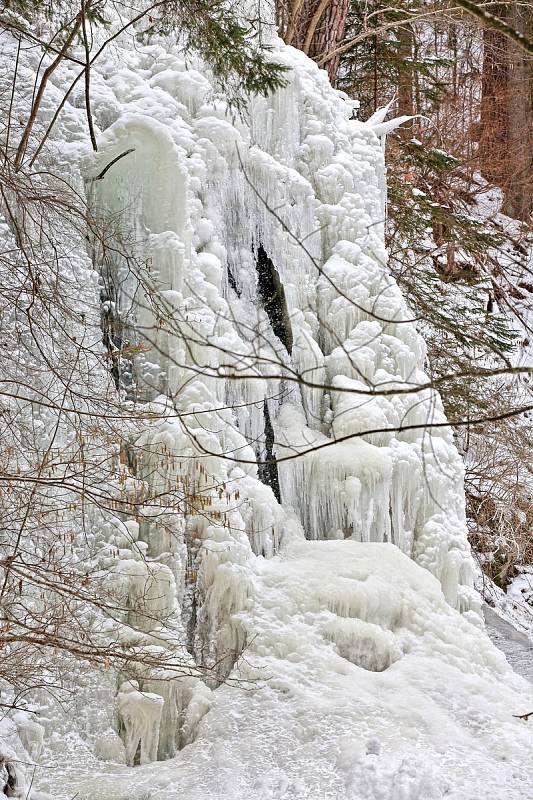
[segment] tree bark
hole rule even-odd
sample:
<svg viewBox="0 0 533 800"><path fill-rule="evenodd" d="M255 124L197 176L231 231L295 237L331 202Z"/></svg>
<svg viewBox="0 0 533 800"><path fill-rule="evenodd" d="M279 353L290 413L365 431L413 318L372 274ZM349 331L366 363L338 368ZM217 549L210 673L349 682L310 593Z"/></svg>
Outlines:
<svg viewBox="0 0 533 800"><path fill-rule="evenodd" d="M285 30L280 31L286 42L302 50L315 60L319 61L336 48L343 38L349 6L349 0L294 0L289 5L286 1L278 0L278 19L288 18L284 26ZM339 54L327 61L326 68L331 82L334 86L339 66Z"/></svg>
<svg viewBox="0 0 533 800"><path fill-rule="evenodd" d="M512 216L526 221L533 212L533 59L501 32L488 26L483 33L484 51L479 149L481 172L486 179L500 187L504 194L504 212ZM533 31L533 13L526 8L502 3L497 10L499 16L528 38Z"/></svg>
<svg viewBox="0 0 533 800"><path fill-rule="evenodd" d="M398 29L399 49L399 55L401 63L398 78L398 116L411 116L415 115L414 98L413 43L414 45L413 31L410 25L405 25ZM401 126L398 132L401 137L406 140L412 137L412 123Z"/></svg>
<svg viewBox="0 0 533 800"><path fill-rule="evenodd" d="M343 40L349 5L349 0L330 0L314 33L309 49L309 55L313 58L317 59L336 49L337 45ZM341 56L337 55L328 61L326 67L331 83L335 84Z"/></svg>

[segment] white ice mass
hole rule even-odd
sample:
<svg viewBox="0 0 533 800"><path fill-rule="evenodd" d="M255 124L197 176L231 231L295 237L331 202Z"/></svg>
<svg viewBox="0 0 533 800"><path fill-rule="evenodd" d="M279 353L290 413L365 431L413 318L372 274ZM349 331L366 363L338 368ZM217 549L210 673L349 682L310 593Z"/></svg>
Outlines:
<svg viewBox="0 0 533 800"><path fill-rule="evenodd" d="M154 489L178 485L202 498L201 507L134 519L121 514L103 526L92 553L124 610L118 622L138 631L138 644L171 649L170 627L192 665L189 677L158 669L127 683L117 674L73 670L76 697L64 710L43 698L34 720L4 720L4 761L38 763L31 788L36 799L127 800L473 800L481 796L519 800L533 797L532 738L526 722L512 717L533 709L531 685L514 674L483 631L466 534L462 464L436 392L426 385L424 341L388 269L383 234L385 167L379 128L353 118L354 103L331 88L326 74L303 54L274 40L273 58L288 66L288 85L267 98L251 98L244 113L232 111L204 65L167 40L132 46L124 35L95 63L91 77L98 152L88 149L82 85L73 90L41 158L54 158L87 196L93 215L109 226L113 247L103 253L98 241L90 242L72 277L90 316L103 286L103 325L114 345L135 344L134 354L122 364L128 399L159 415L131 444L123 486L142 478ZM42 112L42 124L49 122L76 67L64 65L53 77ZM206 683L194 674L194 664L213 666L217 676ZM19 764L20 785L29 785L33 767ZM142 281L135 264L149 265Z"/></svg>

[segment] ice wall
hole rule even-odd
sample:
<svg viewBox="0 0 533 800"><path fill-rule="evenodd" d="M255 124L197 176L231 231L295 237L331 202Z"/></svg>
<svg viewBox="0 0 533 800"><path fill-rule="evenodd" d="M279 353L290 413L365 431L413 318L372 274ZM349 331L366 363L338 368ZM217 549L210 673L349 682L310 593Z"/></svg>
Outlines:
<svg viewBox="0 0 533 800"><path fill-rule="evenodd" d="M224 540L232 555L222 560L240 563L249 551L270 555L279 544L283 515L273 498L256 485L257 461L277 459L278 481L284 513L295 512L308 539L346 538L395 544L438 577L450 604L470 608L470 559L466 540L461 465L437 395L427 384L424 344L397 287L387 272L383 233L383 151L373 126L353 119L353 103L330 87L325 74L300 53L281 46L274 56L289 67L288 85L267 99L254 99L241 119L215 99L207 72L192 69L177 48L153 45L124 56L121 70L102 68L95 89L94 112L101 129L98 155L86 160L85 173L93 210L104 219L115 219L120 247L99 256L112 309L129 341L147 344L150 350L122 362L122 382L132 400L156 400L182 417L165 423L164 439L176 458L188 454L188 471L203 463L203 491L216 499L218 512L232 516L227 528L192 520L188 527L200 525L203 544L198 566L202 576L211 557L204 542ZM229 496L239 492L238 510L207 487L223 482ZM274 434L269 450L265 441L265 403ZM159 479L172 482L177 476L167 464ZM151 432L155 443L163 436L161 426Z"/></svg>
<svg viewBox="0 0 533 800"><path fill-rule="evenodd" d="M142 413L144 423L126 431L109 496L122 498L107 519L95 514L94 562L107 589L117 600L117 613L108 630L128 648L138 647L167 657L169 669L138 667L136 675L116 675L115 725L121 728L128 763L168 758L194 739L199 722L212 703L212 690L231 674L250 638L241 616L255 597L253 566L282 552L294 540L346 539L394 545L438 577L448 603L464 611L474 606L464 514L461 464L437 394L427 385L424 344L397 287L389 275L383 238L384 166L379 130L354 118L354 102L331 88L324 72L302 54L275 41L273 56L287 66L287 85L268 98L253 98L241 114L232 111L204 65L166 39L149 45L124 38L105 51L90 72L98 152L88 151L82 84L73 91L49 141L50 151L85 192L94 221L87 253L100 276L102 338L113 379L123 401ZM42 112L44 124L53 115L69 66L55 72ZM98 739L102 758L124 751L112 731ZM79 300L94 312L94 287ZM360 652L356 641L345 643L349 652ZM206 682L198 680L198 668L206 670Z"/></svg>

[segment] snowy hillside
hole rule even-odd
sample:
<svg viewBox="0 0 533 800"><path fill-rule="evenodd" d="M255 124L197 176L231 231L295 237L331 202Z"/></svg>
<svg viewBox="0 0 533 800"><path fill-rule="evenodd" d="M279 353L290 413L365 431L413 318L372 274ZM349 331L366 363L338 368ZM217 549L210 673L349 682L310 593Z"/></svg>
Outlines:
<svg viewBox="0 0 533 800"><path fill-rule="evenodd" d="M414 321L387 269L383 232L385 171L379 117L368 124L354 119L354 103L330 87L326 74L302 54L275 41L274 58L288 67L286 86L267 98L255 97L240 114L229 106L205 65L168 40L137 42L127 35L117 38L91 70L91 99L98 151L88 147L83 85L76 84L36 164L68 178L85 197L94 222L73 246L65 285L89 333L88 358L75 363L83 381L95 387L106 385L120 408L134 409L140 420L117 439L112 429L97 446L113 454L103 506L89 496L88 523L66 516L76 561L117 601L116 613L98 619L98 632L134 654L127 669L101 669L68 659L62 666L71 695L62 707L42 691L28 696L29 710L2 722L7 746L18 754L19 788L33 782L34 797L85 800L242 799L473 800L483 794L517 800L533 795L530 731L515 715L533 710L531 686L513 674L483 632L466 535L462 466L438 396L424 374L425 348ZM63 63L47 90L39 123L45 130L77 69ZM39 56L30 49L23 57L28 94L14 98L21 115L26 107ZM51 410L42 412L43 434L66 424ZM150 671L140 652L165 658ZM17 399L22 416L33 402ZM4 53L16 47L6 36Z"/></svg>
<svg viewBox="0 0 533 800"><path fill-rule="evenodd" d="M242 687L222 686L213 695L194 742L169 761L128 770L116 764L101 764L78 742L66 768L61 749L50 764L62 774L64 797L121 799L134 798L210 800L214 798L320 798L370 800L430 800L444 798L473 800L481 794L498 797L503 782L508 798L527 797L533 785L527 765L532 741L525 723L510 718L510 711L519 714L531 701L531 689L508 669L504 659L484 634L447 606L435 579L390 545L332 541L297 543L282 558L258 559L249 568L250 596L239 618L249 643L236 669ZM56 783L54 768L42 782L54 792Z"/></svg>

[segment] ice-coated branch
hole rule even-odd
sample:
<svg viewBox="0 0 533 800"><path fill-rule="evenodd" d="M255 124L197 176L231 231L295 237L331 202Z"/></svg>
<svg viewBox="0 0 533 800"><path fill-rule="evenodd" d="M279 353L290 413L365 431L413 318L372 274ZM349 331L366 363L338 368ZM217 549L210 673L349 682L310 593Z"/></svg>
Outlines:
<svg viewBox="0 0 533 800"><path fill-rule="evenodd" d="M44 72L37 92L33 102L29 118L24 130L15 156L14 165L17 170L20 168L28 143L41 103L48 82L54 72L63 60L69 49L82 24L83 14L81 11L76 17L71 30L57 56L47 68Z"/></svg>

